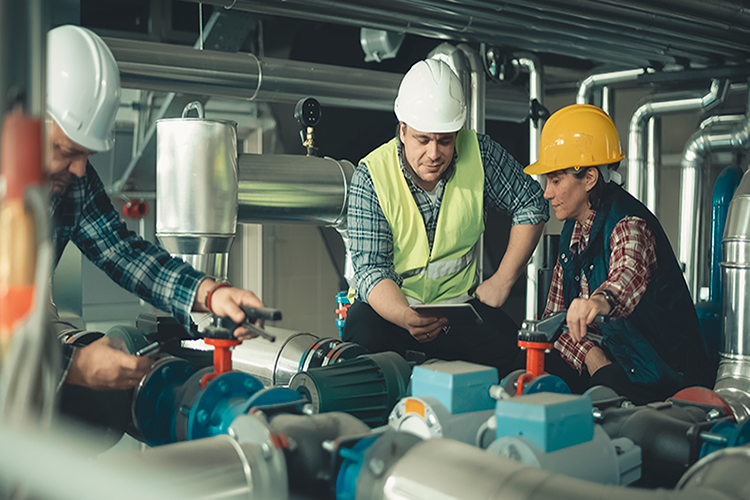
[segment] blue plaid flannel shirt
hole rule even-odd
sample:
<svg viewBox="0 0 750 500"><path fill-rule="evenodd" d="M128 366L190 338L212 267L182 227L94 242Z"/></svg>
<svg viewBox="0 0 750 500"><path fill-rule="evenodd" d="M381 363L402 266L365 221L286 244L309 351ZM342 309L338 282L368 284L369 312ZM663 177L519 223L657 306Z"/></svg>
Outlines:
<svg viewBox="0 0 750 500"><path fill-rule="evenodd" d="M357 168L352 178L348 209L348 230L350 250L355 272L353 285L356 291L356 298L366 302L372 289L383 279L391 279L400 287L404 280L395 271L393 260L394 255L392 231L382 211L367 165L363 161ZM549 219L549 203L543 197L542 187L530 176L523 173L523 167L499 144L486 135L477 134L482 161L485 173L484 186L485 213L488 205L511 215L513 224L525 224L532 225ZM401 168L424 221L430 246L432 249L445 183L455 169L456 151L450 165L436 188L437 201L434 205L423 189L416 184L404 166L402 154L402 143L398 140L398 151Z"/></svg>
<svg viewBox="0 0 750 500"><path fill-rule="evenodd" d="M89 162L84 178L73 177L65 193L51 198L50 211L54 226L52 237L55 253L56 266L68 241L72 241L88 259L101 269L115 282L155 307L172 315L186 328L190 328L190 313L199 285L207 277L181 260L172 257L164 250L144 240L128 229L113 206L97 173ZM63 366L68 368L72 354L72 347L65 344Z"/></svg>

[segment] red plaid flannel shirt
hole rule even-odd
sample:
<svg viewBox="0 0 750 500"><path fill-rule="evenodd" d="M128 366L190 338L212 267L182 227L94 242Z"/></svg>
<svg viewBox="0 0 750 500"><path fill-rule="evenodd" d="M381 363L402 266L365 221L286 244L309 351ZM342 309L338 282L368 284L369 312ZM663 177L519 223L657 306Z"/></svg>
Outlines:
<svg viewBox="0 0 750 500"><path fill-rule="evenodd" d="M651 275L657 269L655 238L643 219L631 216L623 219L615 227L610 238L611 251L608 278L596 291L607 289L619 300L617 304L610 314L612 318L625 317L632 313L645 292ZM574 342L567 332L562 334L554 346L565 360L581 373L586 355L596 345L597 329L592 325L593 331L578 343ZM563 291L563 274L559 259L554 268L553 277L543 317L565 310ZM576 221L571 239L570 248L571 252L584 250L587 245L596 212L592 211L591 216L582 224ZM580 298L588 298L590 293L588 282L582 272Z"/></svg>

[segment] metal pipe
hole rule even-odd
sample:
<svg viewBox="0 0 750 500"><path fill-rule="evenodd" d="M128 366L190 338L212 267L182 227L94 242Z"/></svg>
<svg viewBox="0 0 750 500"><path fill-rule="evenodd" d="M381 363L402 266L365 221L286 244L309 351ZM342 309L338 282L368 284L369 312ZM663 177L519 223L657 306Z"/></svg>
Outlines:
<svg viewBox="0 0 750 500"><path fill-rule="evenodd" d="M738 422L747 419L750 415L750 297L747 292L750 288L750 212L750 176L746 171L730 203L722 242L723 258L721 263L723 279L723 298L722 343L719 355L719 367L714 391L726 399L733 411ZM747 119L744 124L747 129Z"/></svg>
<svg viewBox="0 0 750 500"><path fill-rule="evenodd" d="M694 300L696 302L699 296L698 283L698 262L695 249L700 248L697 227L701 219L702 205L702 174L703 166L713 152L746 149L750 146L750 111L740 123L727 127L723 122L714 120L709 124L701 127L689 140L684 150L681 162L681 186L678 254L680 262L685 266L685 278ZM750 92L748 92L748 109L750 110Z"/></svg>
<svg viewBox="0 0 750 500"><path fill-rule="evenodd" d="M462 2L426 0L378 2L374 0L361 2L322 0L210 0L206 3L264 14L299 18L404 32L435 38L468 41L488 41L504 45L513 45L585 59L645 65L651 61L674 62L681 58L707 62L718 54L729 59L742 60L746 55L745 38L739 30L696 22L688 22L665 13L656 14L622 6L616 7L580 1L562 5L555 1L529 2L518 0L507 2L472 1ZM533 27L533 30L518 30L519 26Z"/></svg>
<svg viewBox="0 0 750 500"><path fill-rule="evenodd" d="M288 222L337 227L345 224L350 182L355 167L348 161L295 155L270 155L244 154L239 157L238 223Z"/></svg>
<svg viewBox="0 0 750 500"><path fill-rule="evenodd" d="M543 68L539 60L535 55L528 53L514 53L518 66L529 73L529 98L532 107L535 103L540 106L544 100L543 77ZM537 310L538 280L538 271L543 265L543 250L538 244L527 266L526 280L527 284L526 293L526 318L534 318ZM539 156L540 140L542 126L541 119L532 115L529 118L529 164L536 162ZM540 182L541 176L534 175L535 181Z"/></svg>
<svg viewBox="0 0 750 500"><path fill-rule="evenodd" d="M661 119L655 116L653 116L648 119L647 128L646 169L646 191L645 189L646 206L650 209L652 213L657 214L656 194L659 192L660 184L661 144Z"/></svg>
<svg viewBox="0 0 750 500"><path fill-rule="evenodd" d="M392 112L402 75L384 72L269 58L258 58L252 54L209 51L198 51L188 47L131 40L104 38L118 63L123 87L201 95L293 103L312 94L324 105L358 108ZM521 123L528 117L527 97L523 91L513 87L505 87L489 91L487 114L488 119Z"/></svg>
<svg viewBox="0 0 750 500"><path fill-rule="evenodd" d="M722 84L717 80L713 80L709 91L705 95L674 98L667 100L655 102L647 102L640 106L633 114L630 121L626 187L627 191L639 200L645 200L645 191L642 178L644 167L643 132L646 125L651 117L671 112L682 112L697 109L709 110L724 101L728 87L727 81ZM653 208L649 207L654 212Z"/></svg>
<svg viewBox="0 0 750 500"><path fill-rule="evenodd" d="M738 500L746 498L750 480L746 472L750 464L750 450L747 446L717 451L699 461L686 472L675 490L651 490L604 485L553 474L535 467L524 466L507 458L494 456L478 448L449 439L430 439L416 444L405 452L398 450L404 454L383 473L366 475L366 480L360 479L357 490L357 498L363 500L386 498L412 498L416 499L439 498L452 499L465 498L535 500L554 498L561 500L598 500L604 498L612 500Z"/></svg>
<svg viewBox="0 0 750 500"><path fill-rule="evenodd" d="M641 75L648 72L653 72L652 68L640 68L634 69L604 73L591 74L582 81L579 85L576 100L576 104L593 104L593 93L597 88L625 82L634 81Z"/></svg>

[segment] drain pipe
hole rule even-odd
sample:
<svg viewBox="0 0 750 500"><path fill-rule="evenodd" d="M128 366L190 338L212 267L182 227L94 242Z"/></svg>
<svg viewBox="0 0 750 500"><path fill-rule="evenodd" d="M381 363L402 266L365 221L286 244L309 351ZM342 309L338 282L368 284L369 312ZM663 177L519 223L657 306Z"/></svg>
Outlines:
<svg viewBox="0 0 750 500"><path fill-rule="evenodd" d="M708 110L722 102L725 98L728 86L728 82L721 83L717 80L712 80L711 87L708 93L702 96L694 96L657 102L648 102L640 106L633 114L630 121L626 187L627 191L639 200L652 200L652 204L647 204L648 208L655 213L655 194L653 185L647 186L642 185L642 174L644 170L644 159L643 136L644 130L652 117L671 112L678 112L699 109ZM655 172L650 176L655 177Z"/></svg>
<svg viewBox="0 0 750 500"><path fill-rule="evenodd" d="M702 204L698 201L702 198L702 167L714 152L738 149L747 149L750 144L750 113L747 113L742 122L728 129L725 122L714 120L699 130L690 138L683 153L681 164L681 181L679 242L678 249L680 262L685 266L685 279L695 303L699 297L698 282L698 261L696 251L700 244L695 225L701 221ZM748 92L748 109L750 109L750 92Z"/></svg>
<svg viewBox="0 0 750 500"><path fill-rule="evenodd" d="M544 98L543 79L543 69L539 60L535 55L528 53L515 53L514 57L519 67L529 73L529 98L531 106L529 120L529 164L536 162L539 156L540 138L543 121L535 109L540 109ZM543 249L538 244L527 266L526 311L525 318L534 318L537 312L538 280L538 271L543 265ZM533 177L541 184L541 176L535 174Z"/></svg>

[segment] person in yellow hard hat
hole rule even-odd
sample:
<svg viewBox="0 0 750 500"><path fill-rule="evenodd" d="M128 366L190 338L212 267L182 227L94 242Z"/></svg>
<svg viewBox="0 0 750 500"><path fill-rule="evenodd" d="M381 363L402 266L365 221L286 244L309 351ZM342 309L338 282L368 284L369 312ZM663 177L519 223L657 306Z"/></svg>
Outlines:
<svg viewBox="0 0 750 500"><path fill-rule="evenodd" d="M366 346L371 352L396 351L403 355L408 351L422 352L429 358L469 361L498 368L500 377L510 370L517 354L517 326L501 308L538 242L549 211L538 182L522 173L523 167L490 137L463 128L467 113L460 79L445 62L429 59L415 63L403 78L393 107L399 123L396 136L363 158L352 178L348 209L349 246L355 273L352 285L356 290L356 300L348 311L342 338ZM513 221L508 246L496 273L479 285L478 281L479 240L484 230L484 219L488 206L512 214ZM485 321L480 325L447 324L447 318L421 316L410 306L416 304L456 304L469 302Z"/></svg>
<svg viewBox="0 0 750 500"><path fill-rule="evenodd" d="M679 265L659 221L645 206L620 187L617 168L624 157L615 125L607 114L598 107L587 105L572 105L559 110L548 119L542 131L539 161L523 170L529 174L544 174L547 180L544 196L549 201L558 219L565 221L560 240L559 251L544 316L566 310L569 333L563 334L555 345L560 354L581 376L572 378L567 374L557 373L575 389L604 384L637 404L666 399L684 387L694 385L712 386L715 373L704 346L695 309ZM611 321L600 326L593 322L598 314L610 315Z"/></svg>

